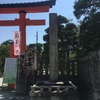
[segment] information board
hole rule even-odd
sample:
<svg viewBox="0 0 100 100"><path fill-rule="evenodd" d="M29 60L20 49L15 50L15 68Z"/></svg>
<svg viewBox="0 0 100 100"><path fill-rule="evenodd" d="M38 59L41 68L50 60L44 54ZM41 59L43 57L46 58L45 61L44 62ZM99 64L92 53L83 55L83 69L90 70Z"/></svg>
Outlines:
<svg viewBox="0 0 100 100"><path fill-rule="evenodd" d="M13 84L17 83L16 82L17 68L17 58L6 58L5 61L4 74L3 79L3 83Z"/></svg>

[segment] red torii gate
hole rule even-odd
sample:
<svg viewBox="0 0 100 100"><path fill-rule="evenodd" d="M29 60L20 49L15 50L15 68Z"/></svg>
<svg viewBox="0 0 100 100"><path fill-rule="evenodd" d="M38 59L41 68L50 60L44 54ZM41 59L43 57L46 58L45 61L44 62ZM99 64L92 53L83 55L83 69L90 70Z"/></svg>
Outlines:
<svg viewBox="0 0 100 100"><path fill-rule="evenodd" d="M19 30L21 33L21 43L20 48L21 46L20 50L21 48L21 54L25 49L26 51L26 26L37 25L45 25L45 21L44 19L42 20L31 20L28 18L26 18L26 13L36 13L45 12L49 12L49 8L53 6L51 5L54 5L56 0L51 0L47 1L38 2L28 3L23 3L7 4L0 4L0 14L12 14L19 13L19 19L11 20L0 20L0 26L19 26ZM11 46L10 52L11 50L10 55L10 57L14 57L14 50L11 49L13 49Z"/></svg>
<svg viewBox="0 0 100 100"><path fill-rule="evenodd" d="M26 26L31 25L45 25L45 20L34 20L26 19L26 12L22 11L20 11L19 14L20 15L19 19L12 20L8 21L10 20L2 21L0 19L0 26L21 26L19 28L21 29L19 29L21 33L21 42L20 46L21 54L25 49L26 51ZM14 55L13 52L15 51L11 50L11 54L9 55ZM12 44L12 46L13 46L13 45ZM12 47L11 48L12 50Z"/></svg>

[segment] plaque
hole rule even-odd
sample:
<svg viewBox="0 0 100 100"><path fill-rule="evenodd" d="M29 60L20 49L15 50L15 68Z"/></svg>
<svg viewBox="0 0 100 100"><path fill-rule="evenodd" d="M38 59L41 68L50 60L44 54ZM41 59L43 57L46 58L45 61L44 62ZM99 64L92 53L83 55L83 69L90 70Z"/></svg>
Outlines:
<svg viewBox="0 0 100 100"><path fill-rule="evenodd" d="M3 79L3 83L14 84L16 83L16 79L17 67L17 58L6 58L5 61L4 74Z"/></svg>

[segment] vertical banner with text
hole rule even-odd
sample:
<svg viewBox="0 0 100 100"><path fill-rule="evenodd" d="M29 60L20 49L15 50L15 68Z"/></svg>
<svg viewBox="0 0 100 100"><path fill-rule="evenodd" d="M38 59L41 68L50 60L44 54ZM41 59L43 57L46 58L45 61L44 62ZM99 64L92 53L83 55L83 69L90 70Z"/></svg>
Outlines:
<svg viewBox="0 0 100 100"><path fill-rule="evenodd" d="M17 55L15 56L20 55L20 38L21 40L20 32L16 31L14 33L14 55Z"/></svg>

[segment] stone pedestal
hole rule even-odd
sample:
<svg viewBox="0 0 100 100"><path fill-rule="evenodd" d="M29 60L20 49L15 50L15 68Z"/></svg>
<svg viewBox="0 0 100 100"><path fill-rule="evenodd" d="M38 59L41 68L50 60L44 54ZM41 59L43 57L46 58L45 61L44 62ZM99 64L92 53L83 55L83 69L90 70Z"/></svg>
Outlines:
<svg viewBox="0 0 100 100"><path fill-rule="evenodd" d="M31 90L29 94L30 98L30 100L78 100L77 91L77 87L71 83L70 82L65 83L61 82L54 82L56 83L52 82L45 81L41 81L35 84L36 85L31 86ZM69 83L69 86L68 84Z"/></svg>
<svg viewBox="0 0 100 100"><path fill-rule="evenodd" d="M41 96L34 97L30 97L30 100L77 100L79 99L72 96L66 96L68 95L64 96L54 96L50 95L52 96L45 96L41 97Z"/></svg>

